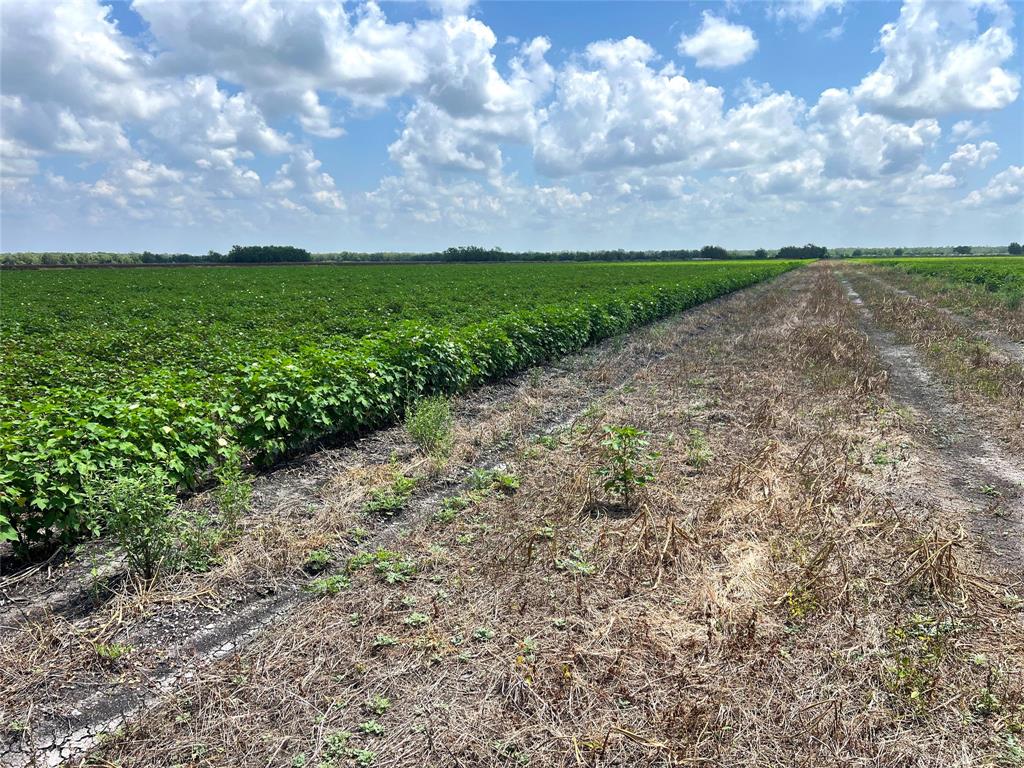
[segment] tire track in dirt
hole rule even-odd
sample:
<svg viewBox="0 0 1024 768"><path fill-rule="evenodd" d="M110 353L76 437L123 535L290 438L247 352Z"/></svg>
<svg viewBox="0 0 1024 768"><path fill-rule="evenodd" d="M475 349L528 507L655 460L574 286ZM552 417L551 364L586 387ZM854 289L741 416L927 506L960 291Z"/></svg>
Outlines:
<svg viewBox="0 0 1024 768"><path fill-rule="evenodd" d="M923 417L934 438L930 440L935 467L929 476L928 492L952 502L955 508L967 517L972 531L989 552L999 569L1019 579L1024 567L1024 466L992 440L976 429L969 414L928 371L913 346L900 344L892 333L875 324L871 310L845 277L838 277L843 289L860 314L862 328L890 369L889 386L894 398Z"/></svg>
<svg viewBox="0 0 1024 768"><path fill-rule="evenodd" d="M121 728L142 712L157 705L202 668L238 651L270 628L286 620L289 614L314 596L302 590L310 579L297 576L279 580L270 591L248 596L231 607L226 620L219 611L197 611L191 619L202 624L149 628L151 641L170 650L156 667L143 671L141 682L71 687L31 731L14 735L5 732L6 744L0 743L0 768L61 765L86 755L104 735ZM557 394L552 409L538 413L528 426L530 436L539 436L570 425L594 403L627 385L636 375L673 352L689 336L705 332L710 325L730 315L741 314L751 301L794 281L795 271L714 300L653 325L677 330L672 346L659 350L649 343L645 354L617 356L629 360L612 380L600 375L581 381L579 373L602 365L601 353L615 348L622 341L613 339L543 367ZM374 535L360 544L362 549L375 549L395 541L402 523L433 512L443 498L467 487L469 473L464 471L457 476L446 475L416 490L404 513L378 528ZM269 495L297 505L314 491L308 477L289 478L284 469L284 486L275 487L274 473L265 478ZM515 440L498 442L474 455L474 466L493 468L512 458L517 447ZM382 430L341 453L354 464L366 460L361 455L367 445L386 440L390 430ZM522 382L526 375L487 387L462 399L474 410L473 399L486 391L502 393ZM626 337L636 343L650 328L632 332Z"/></svg>

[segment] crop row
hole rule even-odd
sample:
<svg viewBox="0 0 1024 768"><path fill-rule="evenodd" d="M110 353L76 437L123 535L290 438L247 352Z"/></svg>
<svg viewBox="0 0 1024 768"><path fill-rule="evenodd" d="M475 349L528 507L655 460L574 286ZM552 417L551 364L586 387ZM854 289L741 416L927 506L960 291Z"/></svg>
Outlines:
<svg viewBox="0 0 1024 768"><path fill-rule="evenodd" d="M349 436L393 422L409 403L426 393L452 394L502 377L793 268L794 262L714 268L671 287L652 285L514 312L462 325L414 321L395 322L380 332L358 336L335 336L287 351L262 351L229 369L212 372L162 366L122 387L71 385L49 387L43 396L2 403L0 426L0 531L15 532L22 546L59 537L70 539L79 534L89 478L119 472L125 465L160 465L180 487L189 487L206 477L222 456L238 447L254 460L267 461L325 435Z"/></svg>

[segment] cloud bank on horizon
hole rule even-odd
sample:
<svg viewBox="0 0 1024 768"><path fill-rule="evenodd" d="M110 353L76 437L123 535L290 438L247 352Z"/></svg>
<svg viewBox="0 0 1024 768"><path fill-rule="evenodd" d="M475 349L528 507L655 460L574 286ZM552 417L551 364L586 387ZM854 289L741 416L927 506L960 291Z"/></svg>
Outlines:
<svg viewBox="0 0 1024 768"><path fill-rule="evenodd" d="M5 250L204 250L242 242L291 242L317 250L424 250L469 242L510 248L687 247L714 242L737 248L813 240L830 244L1000 243L1024 236L1024 114L1015 9L1004 0L853 4L835 0L709 5L572 4L569 18L546 5L437 2L410 6L257 0L99 2L6 0L0 10L0 182L0 246Z"/></svg>

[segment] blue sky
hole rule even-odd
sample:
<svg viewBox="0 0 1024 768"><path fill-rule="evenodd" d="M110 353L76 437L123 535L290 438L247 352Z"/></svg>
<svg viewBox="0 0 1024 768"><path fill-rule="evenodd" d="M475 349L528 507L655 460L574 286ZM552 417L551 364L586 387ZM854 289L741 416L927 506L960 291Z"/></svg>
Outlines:
<svg viewBox="0 0 1024 768"><path fill-rule="evenodd" d="M695 247L709 242L743 248L812 241L835 245L992 243L1024 238L1024 108L1020 97L1022 37L1015 6L998 0L968 3L803 1L754 3L488 2L341 4L333 2L68 1L51 4L11 0L3 6L0 248L7 250L224 250L234 243L289 242L319 250L425 250L472 243L518 249Z"/></svg>

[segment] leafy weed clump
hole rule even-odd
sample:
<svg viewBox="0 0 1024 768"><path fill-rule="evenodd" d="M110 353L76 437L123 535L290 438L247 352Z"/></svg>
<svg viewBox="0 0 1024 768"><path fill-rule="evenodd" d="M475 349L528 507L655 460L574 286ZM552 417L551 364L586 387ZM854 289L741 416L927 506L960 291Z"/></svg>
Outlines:
<svg viewBox="0 0 1024 768"><path fill-rule="evenodd" d="M366 552L355 555L348 560L348 571L352 572L370 566L381 580L388 584L395 584L408 582L415 575L416 569L416 564L414 560L394 551L383 549L379 549L373 552Z"/></svg>
<svg viewBox="0 0 1024 768"><path fill-rule="evenodd" d="M632 510L638 493L650 482L654 479L654 460L660 455L648 449L648 433L635 427L626 425L620 426L613 425L604 427L604 438L600 443L602 463L595 472L603 479L602 488L607 492L620 499L624 508Z"/></svg>
<svg viewBox="0 0 1024 768"><path fill-rule="evenodd" d="M168 490L170 483L166 473L158 468L144 466L134 470L124 472L111 479L94 483L90 489L92 505L88 525L96 536L105 532L113 537L124 554L129 568L147 580L153 580L162 568L174 559L177 534L180 526L175 495Z"/></svg>
<svg viewBox="0 0 1024 768"><path fill-rule="evenodd" d="M428 396L419 400L410 407L405 420L405 428L419 448L438 465L442 465L450 456L454 444L453 421L450 403L446 398L439 396Z"/></svg>
<svg viewBox="0 0 1024 768"><path fill-rule="evenodd" d="M402 511L412 494L418 482L417 478L404 475L393 467L390 483L371 490L369 499L363 507L363 511L367 514L385 517L391 517Z"/></svg>

